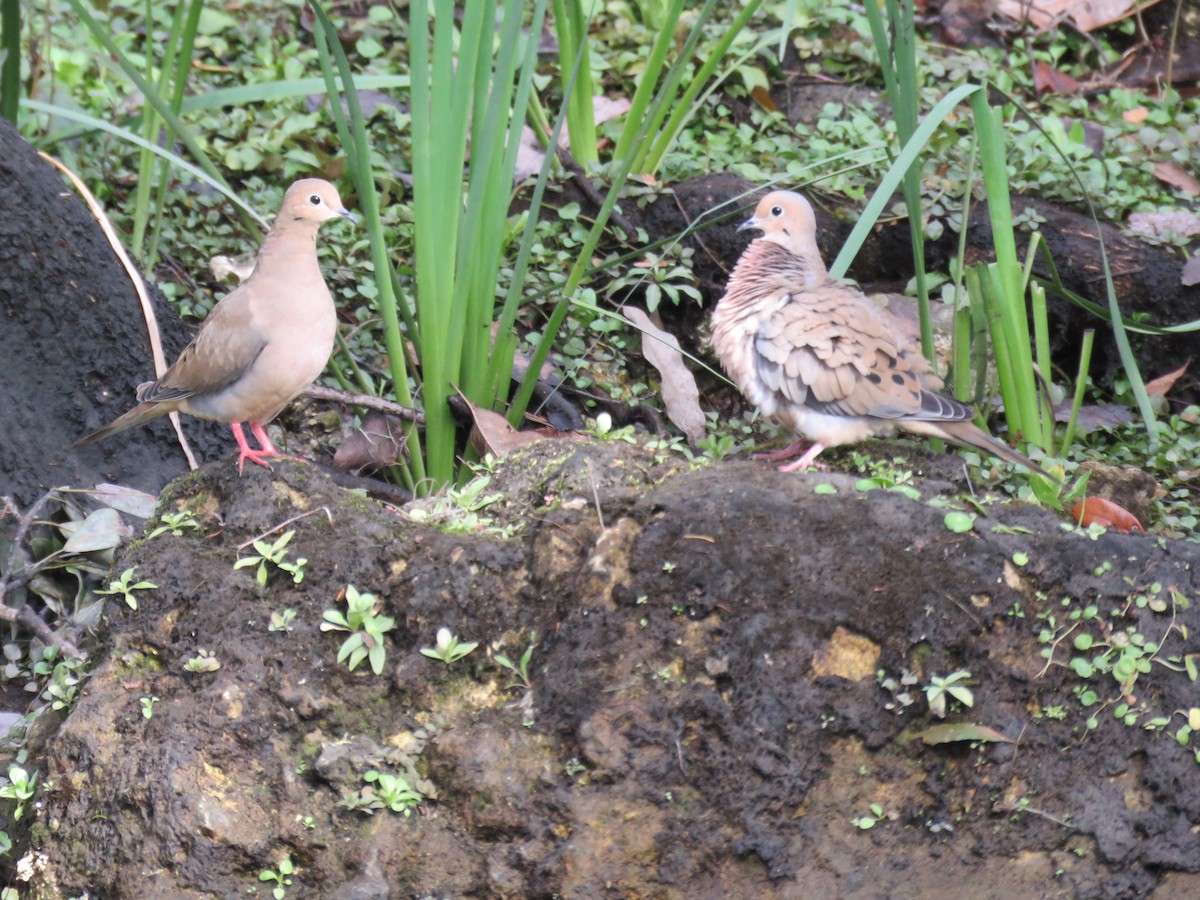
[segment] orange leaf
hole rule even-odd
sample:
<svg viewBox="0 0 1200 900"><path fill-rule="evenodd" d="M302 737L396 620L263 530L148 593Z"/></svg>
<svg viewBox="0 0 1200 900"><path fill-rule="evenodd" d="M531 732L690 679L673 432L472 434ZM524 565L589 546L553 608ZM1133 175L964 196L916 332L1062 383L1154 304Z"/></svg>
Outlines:
<svg viewBox="0 0 1200 900"><path fill-rule="evenodd" d="M1152 395L1158 394L1165 395L1173 387L1175 383L1187 370L1189 363L1185 362L1183 365L1173 372L1160 376L1147 383L1145 386L1146 393Z"/></svg>
<svg viewBox="0 0 1200 900"><path fill-rule="evenodd" d="M760 86L756 86L751 91L751 96L761 107L770 112L776 112L778 108L768 90Z"/></svg>
<svg viewBox="0 0 1200 900"><path fill-rule="evenodd" d="M1040 60L1036 62L1034 75L1036 92L1040 93L1051 92L1061 94L1076 94L1079 89L1079 82L1067 74L1052 67L1043 61Z"/></svg>
<svg viewBox="0 0 1200 900"><path fill-rule="evenodd" d="M1080 525L1085 527L1096 524L1121 532L1144 531L1143 527L1135 516L1113 501L1100 497L1088 497L1083 501L1075 503L1072 510L1074 518Z"/></svg>

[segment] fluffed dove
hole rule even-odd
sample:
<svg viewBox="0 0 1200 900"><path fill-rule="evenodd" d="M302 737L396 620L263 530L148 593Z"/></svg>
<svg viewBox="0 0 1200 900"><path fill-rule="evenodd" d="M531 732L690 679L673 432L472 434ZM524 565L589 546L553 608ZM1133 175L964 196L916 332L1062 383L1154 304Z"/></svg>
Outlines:
<svg viewBox="0 0 1200 900"><path fill-rule="evenodd" d="M284 197L280 212L259 251L251 275L213 308L195 337L161 379L138 386L138 406L75 443L78 448L177 410L191 415L230 423L239 448L239 473L247 460L269 468L266 458L280 455L262 428L321 374L333 350L336 328L336 311L318 263L315 240L320 224L336 216L358 222L343 205L335 186L322 179L304 179L291 184ZM261 448L250 448L241 423L246 422Z"/></svg>
<svg viewBox="0 0 1200 900"><path fill-rule="evenodd" d="M973 409L958 401L924 389L921 380L929 365L919 353L910 352L904 340L857 287L830 279L815 241L816 223L809 201L794 192L778 191L767 194L740 229L759 229L763 235L752 241L738 262L711 319L716 354L742 393L764 414L813 442L803 456L780 471L793 471L810 465L823 449L901 430L975 447L1042 474L1048 474L1035 463L972 424Z"/></svg>

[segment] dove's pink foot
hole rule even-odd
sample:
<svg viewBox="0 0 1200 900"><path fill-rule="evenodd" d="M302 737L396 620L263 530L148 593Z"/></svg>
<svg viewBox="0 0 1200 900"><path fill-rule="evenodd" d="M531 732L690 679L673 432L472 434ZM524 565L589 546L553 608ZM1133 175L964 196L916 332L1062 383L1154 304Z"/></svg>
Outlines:
<svg viewBox="0 0 1200 900"><path fill-rule="evenodd" d="M246 460L270 469L271 465L265 460L270 457L277 457L282 455L276 449L259 423L250 422L251 432L260 445L260 449L251 449L243 431L241 423L230 423L239 449L238 468L241 475Z"/></svg>
<svg viewBox="0 0 1200 900"><path fill-rule="evenodd" d="M798 460L778 468L779 472L792 472L804 469L810 466L818 468L824 468L821 463L815 462L816 458L825 448L824 444L818 442L812 444L806 452Z"/></svg>
<svg viewBox="0 0 1200 900"><path fill-rule="evenodd" d="M810 446L810 442L804 439L799 439L781 449L752 453L750 458L756 460L764 460L772 462L778 462L791 459L805 452Z"/></svg>

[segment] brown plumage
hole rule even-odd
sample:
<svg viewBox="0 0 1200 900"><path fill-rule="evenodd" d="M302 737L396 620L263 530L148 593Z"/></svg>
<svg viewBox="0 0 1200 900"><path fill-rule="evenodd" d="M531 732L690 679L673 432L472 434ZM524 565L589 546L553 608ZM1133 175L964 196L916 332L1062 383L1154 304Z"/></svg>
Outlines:
<svg viewBox="0 0 1200 900"><path fill-rule="evenodd" d="M316 237L320 224L333 217L357 220L344 208L335 186L321 179L306 179L295 182L285 194L279 215L262 244L251 275L213 308L196 336L162 377L137 388L138 405L111 423L79 440L74 446L81 447L177 410L191 415L230 423L239 448L239 472L246 460L269 467L266 458L280 455L262 428L321 374L332 352L336 329L336 311L316 258ZM252 450L240 425L247 422L261 448Z"/></svg>
<svg viewBox="0 0 1200 900"><path fill-rule="evenodd" d="M1045 475L1037 464L972 424L973 409L957 400L924 389L922 380L930 368L919 352L909 349L874 304L855 287L831 280L816 245L816 222L808 202L795 192L775 191L763 198L751 218L739 227L760 229L762 236L752 241L738 262L712 318L714 345L722 364L743 394L763 413L814 443L801 458L780 469L787 472L809 466L825 447L857 442L870 436L890 434L899 429L981 449Z"/></svg>

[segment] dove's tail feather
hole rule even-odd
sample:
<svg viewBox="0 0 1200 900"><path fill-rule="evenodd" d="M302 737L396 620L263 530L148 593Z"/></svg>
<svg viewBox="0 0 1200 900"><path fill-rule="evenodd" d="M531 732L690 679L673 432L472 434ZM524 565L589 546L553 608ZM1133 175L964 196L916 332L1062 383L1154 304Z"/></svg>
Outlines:
<svg viewBox="0 0 1200 900"><path fill-rule="evenodd" d="M971 446L1023 467L1030 471L1056 481L1062 481L1029 458L976 426L971 421L905 421L902 426L906 430L916 433L941 438L960 445Z"/></svg>
<svg viewBox="0 0 1200 900"><path fill-rule="evenodd" d="M120 432L143 425L172 411L176 406L160 403L142 403L130 410L113 421L80 439L73 444L72 448L80 448L108 438Z"/></svg>

